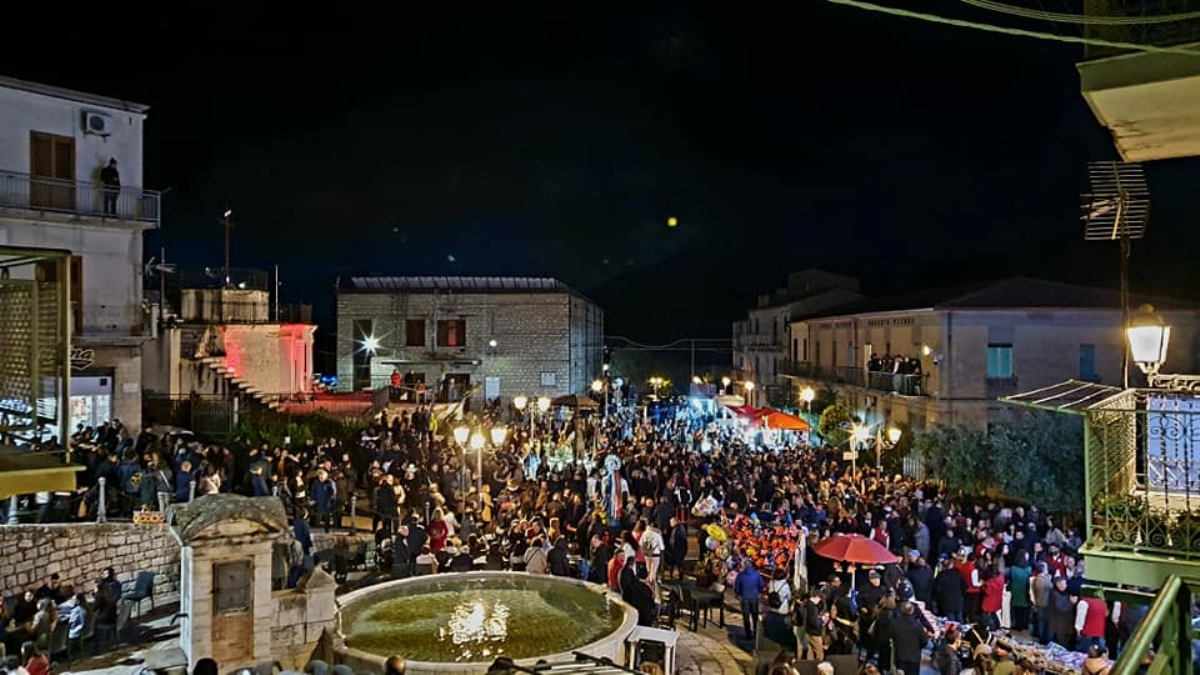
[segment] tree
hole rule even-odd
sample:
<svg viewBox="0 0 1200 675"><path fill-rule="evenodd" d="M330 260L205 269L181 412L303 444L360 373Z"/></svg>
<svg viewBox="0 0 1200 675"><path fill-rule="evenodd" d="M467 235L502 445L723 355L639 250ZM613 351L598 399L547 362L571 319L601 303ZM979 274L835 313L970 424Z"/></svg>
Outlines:
<svg viewBox="0 0 1200 675"><path fill-rule="evenodd" d="M848 439L849 434L845 427L855 421L852 408L844 399L839 398L821 412L818 427L819 434L826 444L835 446L843 443Z"/></svg>
<svg viewBox="0 0 1200 675"><path fill-rule="evenodd" d="M1071 415L1031 412L1014 421L996 425L990 434L994 460L993 475L996 487L1001 493L1039 506L1051 512L1080 511L1084 505L1084 482L1083 423L1081 418Z"/></svg>
<svg viewBox="0 0 1200 675"><path fill-rule="evenodd" d="M990 454L987 433L960 425L948 426L936 426L915 435L914 446L921 458L923 464L932 476L945 482L950 489L975 493L985 491L992 483Z"/></svg>

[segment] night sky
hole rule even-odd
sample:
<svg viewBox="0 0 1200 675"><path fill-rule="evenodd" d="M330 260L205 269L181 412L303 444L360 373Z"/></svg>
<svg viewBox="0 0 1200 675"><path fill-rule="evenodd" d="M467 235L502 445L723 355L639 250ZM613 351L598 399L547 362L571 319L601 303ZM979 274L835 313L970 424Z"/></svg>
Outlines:
<svg viewBox="0 0 1200 675"><path fill-rule="evenodd" d="M358 273L554 275L602 301L610 332L648 341L730 334L729 322L748 307L756 293L784 283L787 271L815 267L859 275L870 295L1019 274L1116 285L1116 245L1084 243L1077 210L1088 160L1116 158L1110 139L1085 106L1074 67L1082 48L922 23L809 1L788 6L673 3L594 3L592 11L531 3L436 15L412 4L287 6L286 10L212 4L100 15L56 9L55 43L75 46L53 55L38 30L6 42L5 74L149 103L146 188L167 189L164 228L147 239L147 253L165 244L168 258L187 264L220 265L223 241L216 219L227 204L236 212L234 265L282 267L284 302L314 302L326 336L330 333L334 278ZM1191 223L1195 160L1154 164L1149 172L1155 205L1148 241L1134 247L1134 289L1192 296L1200 276L1187 264L1200 239ZM975 19L1001 20L940 0L922 8Z"/></svg>

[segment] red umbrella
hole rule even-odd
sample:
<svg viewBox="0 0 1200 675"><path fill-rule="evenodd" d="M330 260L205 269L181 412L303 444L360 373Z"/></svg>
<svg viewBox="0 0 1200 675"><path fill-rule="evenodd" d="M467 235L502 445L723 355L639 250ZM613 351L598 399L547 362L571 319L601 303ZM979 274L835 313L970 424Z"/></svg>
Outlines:
<svg viewBox="0 0 1200 675"><path fill-rule="evenodd" d="M865 565L878 565L893 564L899 562L899 558L873 539L855 534L836 534L820 542L813 547L814 552L820 555L837 561Z"/></svg>

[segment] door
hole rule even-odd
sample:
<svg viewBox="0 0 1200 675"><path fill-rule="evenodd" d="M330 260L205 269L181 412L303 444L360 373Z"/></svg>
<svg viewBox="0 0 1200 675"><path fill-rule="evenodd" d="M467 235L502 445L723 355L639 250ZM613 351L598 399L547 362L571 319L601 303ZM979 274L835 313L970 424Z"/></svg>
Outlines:
<svg viewBox="0 0 1200 675"><path fill-rule="evenodd" d="M442 385L442 393L441 400L445 402L455 402L462 398L470 390L470 375L465 373L450 373L445 375Z"/></svg>
<svg viewBox="0 0 1200 675"><path fill-rule="evenodd" d="M213 614L211 623L212 657L219 663L232 663L247 662L254 658L253 575L253 565L248 559L213 564Z"/></svg>
<svg viewBox="0 0 1200 675"><path fill-rule="evenodd" d="M75 211L75 151L73 138L31 131L30 190L30 206L63 211Z"/></svg>

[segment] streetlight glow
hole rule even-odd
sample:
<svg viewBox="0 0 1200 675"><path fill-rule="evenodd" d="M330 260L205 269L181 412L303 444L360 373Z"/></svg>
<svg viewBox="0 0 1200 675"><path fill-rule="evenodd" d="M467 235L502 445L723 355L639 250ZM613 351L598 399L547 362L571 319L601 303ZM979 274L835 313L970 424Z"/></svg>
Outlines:
<svg viewBox="0 0 1200 675"><path fill-rule="evenodd" d="M454 429L453 434L456 443L461 446L467 443L470 435L470 428L464 425L465 426L460 426Z"/></svg>
<svg viewBox="0 0 1200 675"><path fill-rule="evenodd" d="M365 336L361 342L363 350L374 354L378 349L380 345L380 339L372 335Z"/></svg>
<svg viewBox="0 0 1200 675"><path fill-rule="evenodd" d="M744 389L749 392L755 390L755 383L751 381L747 381L743 383Z"/></svg>
<svg viewBox="0 0 1200 675"><path fill-rule="evenodd" d="M728 388L730 385L732 381L729 377L725 376L727 377L722 377L722 380L721 380L723 387Z"/></svg>
<svg viewBox="0 0 1200 675"><path fill-rule="evenodd" d="M477 431L470 436L469 443L472 450L478 451L482 449L486 442L483 434Z"/></svg>
<svg viewBox="0 0 1200 675"><path fill-rule="evenodd" d="M815 398L815 391L811 387L807 387L802 390L801 395L801 399L807 404L811 403Z"/></svg>
<svg viewBox="0 0 1200 675"><path fill-rule="evenodd" d="M540 412L543 413L547 412L550 408L552 404L551 398L543 396L538 398L537 402L537 406Z"/></svg>
<svg viewBox="0 0 1200 675"><path fill-rule="evenodd" d="M1154 313L1153 306L1143 305L1141 313L1138 318L1132 321L1126 331L1132 359L1145 374L1156 373L1166 360L1169 344L1171 327L1166 325L1160 317Z"/></svg>
<svg viewBox="0 0 1200 675"><path fill-rule="evenodd" d="M604 383L598 379L592 382L591 387L592 391L596 393L601 393L604 387Z"/></svg>
<svg viewBox="0 0 1200 675"><path fill-rule="evenodd" d="M520 411L524 411L529 403L528 398L524 395L518 395L513 398L513 405Z"/></svg>
<svg viewBox="0 0 1200 675"><path fill-rule="evenodd" d="M490 429L490 434L493 446L502 446L506 440L508 429L504 426L495 426Z"/></svg>
<svg viewBox="0 0 1200 675"><path fill-rule="evenodd" d="M897 427L892 426L886 431L888 439L893 445L897 443L900 439L902 435L902 431Z"/></svg>

